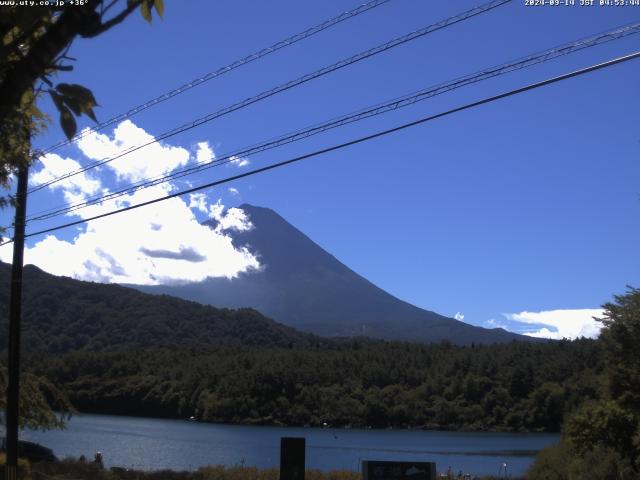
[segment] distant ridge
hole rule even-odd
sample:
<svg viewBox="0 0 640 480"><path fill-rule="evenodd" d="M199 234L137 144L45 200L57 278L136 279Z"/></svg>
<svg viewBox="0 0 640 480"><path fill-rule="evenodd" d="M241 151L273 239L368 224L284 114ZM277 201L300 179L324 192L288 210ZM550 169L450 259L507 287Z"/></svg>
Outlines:
<svg viewBox="0 0 640 480"><path fill-rule="evenodd" d="M149 295L133 289L120 286L81 281L49 274L32 265L26 265L24 272L23 313L23 344L25 352L44 351L52 353L62 353L77 350L100 351L163 345L194 345L198 344L284 347L313 345L322 340L280 324L251 309L233 310L215 308L173 297ZM11 265L0 262L0 345L7 345L9 290Z"/></svg>
<svg viewBox="0 0 640 480"><path fill-rule="evenodd" d="M500 329L487 329L470 325L414 306L387 293L350 269L320 247L271 209L244 204L239 207L248 215L255 228L244 232L230 231L235 247L245 246L257 256L264 267L260 272L246 272L234 279L214 278L192 284L153 286L134 286L145 292L167 294L201 303L232 308L251 307L286 325L322 336L365 336L382 339L421 342L438 342L444 340L459 344L508 342L513 340L540 341ZM212 228L218 224L214 219L207 222Z"/></svg>

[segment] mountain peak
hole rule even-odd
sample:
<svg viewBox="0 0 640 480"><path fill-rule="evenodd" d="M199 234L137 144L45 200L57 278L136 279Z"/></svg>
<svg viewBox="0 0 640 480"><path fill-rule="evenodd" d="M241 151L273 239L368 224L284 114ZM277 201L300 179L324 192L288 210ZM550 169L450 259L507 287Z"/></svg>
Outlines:
<svg viewBox="0 0 640 480"><path fill-rule="evenodd" d="M237 207L243 210L252 211L256 211L260 210L267 211L275 213L275 211L267 207L263 207L254 205L248 203L244 203Z"/></svg>

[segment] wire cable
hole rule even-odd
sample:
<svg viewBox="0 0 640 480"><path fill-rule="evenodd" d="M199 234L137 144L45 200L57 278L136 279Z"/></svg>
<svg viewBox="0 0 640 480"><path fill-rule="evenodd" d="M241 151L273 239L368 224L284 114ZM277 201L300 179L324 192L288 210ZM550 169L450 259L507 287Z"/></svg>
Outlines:
<svg viewBox="0 0 640 480"><path fill-rule="evenodd" d="M113 124L135 115L147 109L159 104L184 92L238 68L312 36L340 23L387 3L392 0L372 0L354 9L344 12L321 23L293 35L270 46L262 49L216 70L208 73L159 96L145 102L88 129L85 129L70 139L66 139L51 146L41 152L43 154L49 153L74 142L91 133L99 131Z"/></svg>
<svg viewBox="0 0 640 480"><path fill-rule="evenodd" d="M225 115L325 75L388 50L449 26L463 21L494 9L513 0L493 0L486 3L436 23L397 38L347 58L261 93L175 128L156 137L152 141L132 147L116 155L92 163L82 168L68 173L32 188L28 193L33 193L55 183L105 164L150 145L197 127Z"/></svg>
<svg viewBox="0 0 640 480"><path fill-rule="evenodd" d="M26 238L48 233L139 208L192 193L288 165L334 151L398 132L440 118L532 90L618 64L640 58L640 51L587 67L499 94L436 114L421 118L417 120L339 144L256 169L202 185L137 204L114 210L90 217L34 232L25 235ZM14 241L11 239L0 244L2 246Z"/></svg>
<svg viewBox="0 0 640 480"><path fill-rule="evenodd" d="M496 66L487 68L471 74L398 98L309 127L227 154L214 160L204 162L153 178L143 180L111 193L94 196L74 204L68 204L52 208L32 214L28 217L29 222L45 220L84 208L169 181L233 162L235 158L252 155L303 139L351 123L399 109L427 99L474 83L535 65L594 46L640 32L640 22L617 28L533 54Z"/></svg>

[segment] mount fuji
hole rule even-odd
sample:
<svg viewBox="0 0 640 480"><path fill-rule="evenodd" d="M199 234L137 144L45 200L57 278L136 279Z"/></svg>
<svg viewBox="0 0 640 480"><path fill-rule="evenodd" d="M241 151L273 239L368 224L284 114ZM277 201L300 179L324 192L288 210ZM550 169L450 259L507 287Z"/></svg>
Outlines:
<svg viewBox="0 0 640 480"><path fill-rule="evenodd" d="M235 247L245 247L259 259L262 269L240 273L236 278L209 278L201 282L184 284L147 286L129 285L148 293L165 294L218 307L238 308L251 307L279 322L297 329L326 337L364 336L380 339L430 343L445 340L458 344L509 342L513 340L532 341L536 339L512 333L499 328L487 329L475 326L414 306L391 295L350 269L271 209L244 204L239 207L248 217L254 227L246 231L229 231ZM213 228L217 226L216 220L208 220L207 224Z"/></svg>

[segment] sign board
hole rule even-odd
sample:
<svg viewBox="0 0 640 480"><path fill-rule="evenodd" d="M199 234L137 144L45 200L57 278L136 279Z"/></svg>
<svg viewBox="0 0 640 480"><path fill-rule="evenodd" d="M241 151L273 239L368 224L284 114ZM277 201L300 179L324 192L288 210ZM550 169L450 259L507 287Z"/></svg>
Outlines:
<svg viewBox="0 0 640 480"><path fill-rule="evenodd" d="M403 461L399 462L391 461L362 461L363 480L436 480L436 464L433 462L421 462Z"/></svg>

